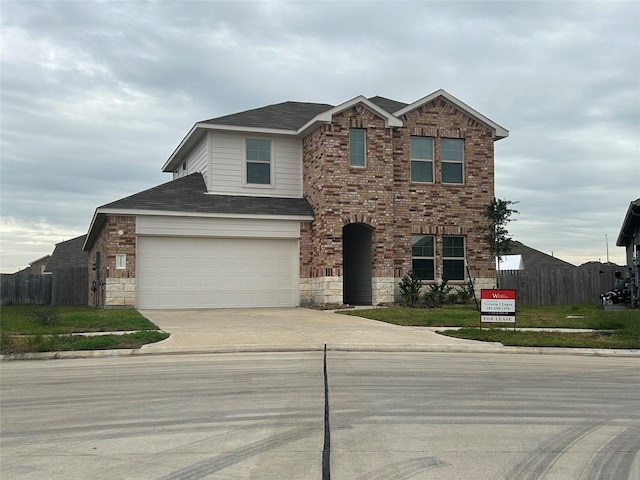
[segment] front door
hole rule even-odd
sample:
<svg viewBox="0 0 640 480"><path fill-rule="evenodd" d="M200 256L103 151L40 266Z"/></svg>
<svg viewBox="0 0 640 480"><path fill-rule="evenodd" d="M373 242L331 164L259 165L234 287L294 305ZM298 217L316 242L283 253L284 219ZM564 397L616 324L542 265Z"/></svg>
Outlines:
<svg viewBox="0 0 640 480"><path fill-rule="evenodd" d="M365 224L353 223L343 227L343 301L346 304L357 305L372 305L372 228Z"/></svg>

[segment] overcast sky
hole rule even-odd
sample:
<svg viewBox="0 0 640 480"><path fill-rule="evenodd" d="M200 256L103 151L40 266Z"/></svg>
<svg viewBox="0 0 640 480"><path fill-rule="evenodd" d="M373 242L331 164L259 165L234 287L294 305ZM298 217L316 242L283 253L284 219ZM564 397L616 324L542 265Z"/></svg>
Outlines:
<svg viewBox="0 0 640 480"><path fill-rule="evenodd" d="M172 179L159 169L196 121L290 100L338 104L360 95L381 96L408 103L442 88L510 131L510 136L496 143L496 197L520 202L514 207L520 212L507 228L517 241L577 265L608 258L624 265L624 249L614 246L630 201L640 197L640 1L433 2L429 1L172 2L12 1L1 1L1 272L11 273L52 252L55 244L87 232L96 207Z"/></svg>

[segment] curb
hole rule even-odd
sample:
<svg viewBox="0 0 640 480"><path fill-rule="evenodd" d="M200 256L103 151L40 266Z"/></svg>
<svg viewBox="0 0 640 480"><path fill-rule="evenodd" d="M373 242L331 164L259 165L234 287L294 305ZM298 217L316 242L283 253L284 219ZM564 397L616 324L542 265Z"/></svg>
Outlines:
<svg viewBox="0 0 640 480"><path fill-rule="evenodd" d="M431 345L409 344L348 344L326 345L327 351L344 352L381 352L398 353L407 352L416 353L420 352L429 353L483 353L506 354L547 355L632 358L640 358L640 350L577 348L535 347L511 347L496 343L488 343L484 345ZM325 344L309 345L233 345L208 348L191 348L159 350L139 349L127 349L76 351L44 352L18 354L0 355L0 361L43 360L102 358L171 355L220 354L243 353L276 353L324 351Z"/></svg>

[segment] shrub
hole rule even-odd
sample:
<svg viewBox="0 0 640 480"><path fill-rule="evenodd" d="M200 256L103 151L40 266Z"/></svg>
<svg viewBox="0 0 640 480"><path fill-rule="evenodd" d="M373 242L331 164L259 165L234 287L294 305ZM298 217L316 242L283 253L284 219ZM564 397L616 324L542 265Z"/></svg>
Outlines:
<svg viewBox="0 0 640 480"><path fill-rule="evenodd" d="M475 283L473 279L469 279L467 283L459 288L457 292L457 299L460 303L467 304L471 303L475 297Z"/></svg>
<svg viewBox="0 0 640 480"><path fill-rule="evenodd" d="M453 303L452 300L455 300L455 292L452 297L452 292L453 287L449 286L447 278L443 278L440 283L436 282L432 284L429 284L429 289L425 295L425 303L430 307L437 307L447 303Z"/></svg>
<svg viewBox="0 0 640 480"><path fill-rule="evenodd" d="M399 285L401 297L403 302L406 306L413 307L417 306L419 300L420 292L422 285L421 281L415 273L411 272L404 276Z"/></svg>

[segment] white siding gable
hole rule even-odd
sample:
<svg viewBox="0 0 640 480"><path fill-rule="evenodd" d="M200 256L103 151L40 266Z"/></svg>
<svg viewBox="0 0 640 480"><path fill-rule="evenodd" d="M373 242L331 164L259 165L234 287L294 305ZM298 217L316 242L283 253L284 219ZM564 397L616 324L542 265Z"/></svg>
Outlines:
<svg viewBox="0 0 640 480"><path fill-rule="evenodd" d="M205 180L205 184L208 184L208 177L207 172L209 164L209 142L208 137L206 134L202 139L189 153L173 172L173 179L177 178L198 172L202 174ZM186 166L186 170L182 168L184 164Z"/></svg>
<svg viewBox="0 0 640 480"><path fill-rule="evenodd" d="M209 175L207 185L210 193L219 194L259 196L295 198L302 198L302 142L300 138L281 135L253 134L248 135L240 133L215 130L209 132L211 152ZM245 174L244 143L246 138L268 139L272 141L272 152L271 165L272 185L253 185L244 183Z"/></svg>

